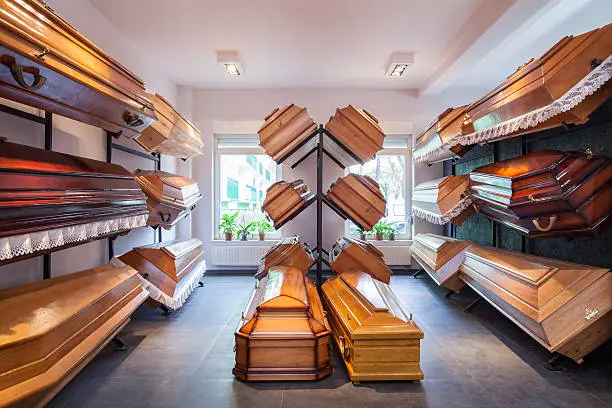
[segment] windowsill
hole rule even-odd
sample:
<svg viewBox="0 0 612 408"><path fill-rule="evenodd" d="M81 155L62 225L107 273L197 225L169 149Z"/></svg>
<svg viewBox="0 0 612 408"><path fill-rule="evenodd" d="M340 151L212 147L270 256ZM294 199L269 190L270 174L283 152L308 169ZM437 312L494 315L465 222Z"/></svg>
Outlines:
<svg viewBox="0 0 612 408"><path fill-rule="evenodd" d="M408 246L412 245L413 241L414 240L404 239L397 239L392 241L386 240L380 240L382 241L368 239L367 242L376 246Z"/></svg>
<svg viewBox="0 0 612 408"><path fill-rule="evenodd" d="M234 246L245 245L264 246L268 246L277 244L280 240L268 239L264 241L254 240L243 241L237 240L227 241L223 239L216 239L211 241L211 244L215 245L219 245L221 244Z"/></svg>

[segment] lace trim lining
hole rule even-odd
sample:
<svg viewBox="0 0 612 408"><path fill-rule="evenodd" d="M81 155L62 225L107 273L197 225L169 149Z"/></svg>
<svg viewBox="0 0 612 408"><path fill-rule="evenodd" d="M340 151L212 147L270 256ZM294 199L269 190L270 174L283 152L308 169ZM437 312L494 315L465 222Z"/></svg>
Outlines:
<svg viewBox="0 0 612 408"><path fill-rule="evenodd" d="M444 214L436 214L417 207L412 207L412 214L429 222L434 224L443 225L449 222L453 219L458 216L464 211L472 205L472 201L470 197L465 197L454 207L450 210Z"/></svg>

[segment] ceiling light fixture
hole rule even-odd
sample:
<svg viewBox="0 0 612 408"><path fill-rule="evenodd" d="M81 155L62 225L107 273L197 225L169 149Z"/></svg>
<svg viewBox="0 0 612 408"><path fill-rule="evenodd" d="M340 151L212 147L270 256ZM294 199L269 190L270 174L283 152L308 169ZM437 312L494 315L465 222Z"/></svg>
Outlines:
<svg viewBox="0 0 612 408"><path fill-rule="evenodd" d="M387 78L396 78L405 77L408 67L414 63L414 54L410 53L394 53L391 57L386 73Z"/></svg>
<svg viewBox="0 0 612 408"><path fill-rule="evenodd" d="M237 51L217 51L217 60L219 64L223 66L226 76L230 77L243 76L244 74L244 70L240 62L239 57Z"/></svg>

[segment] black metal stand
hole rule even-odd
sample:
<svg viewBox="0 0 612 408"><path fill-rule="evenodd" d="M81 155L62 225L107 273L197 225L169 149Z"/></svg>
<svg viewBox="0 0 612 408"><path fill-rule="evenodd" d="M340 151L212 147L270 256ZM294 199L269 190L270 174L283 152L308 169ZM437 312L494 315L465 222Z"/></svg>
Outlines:
<svg viewBox="0 0 612 408"><path fill-rule="evenodd" d="M451 298L451 297L455 292L451 290L448 290L446 294L444 295L447 299Z"/></svg>
<svg viewBox="0 0 612 408"><path fill-rule="evenodd" d="M199 287L204 287L204 283L201 281L198 282Z"/></svg>
<svg viewBox="0 0 612 408"><path fill-rule="evenodd" d="M546 364L545 367L548 371L556 372L563 371L563 368L560 363L562 358L562 356L558 353L553 353L552 357L549 360Z"/></svg>
<svg viewBox="0 0 612 408"><path fill-rule="evenodd" d="M479 297L479 298L475 300L467 306L464 308L464 312L467 313L469 313L471 310L472 309L482 301L482 298Z"/></svg>
<svg viewBox="0 0 612 408"><path fill-rule="evenodd" d="M412 274L412 276L415 280L424 270L422 269L420 269L418 270Z"/></svg>
<svg viewBox="0 0 612 408"><path fill-rule="evenodd" d="M162 310L164 316L169 316L171 314L171 310L166 306L162 304L158 307Z"/></svg>
<svg viewBox="0 0 612 408"><path fill-rule="evenodd" d="M127 349L127 347L123 340L117 336L115 337L114 337L112 341L115 346L114 350L117 351L126 351Z"/></svg>

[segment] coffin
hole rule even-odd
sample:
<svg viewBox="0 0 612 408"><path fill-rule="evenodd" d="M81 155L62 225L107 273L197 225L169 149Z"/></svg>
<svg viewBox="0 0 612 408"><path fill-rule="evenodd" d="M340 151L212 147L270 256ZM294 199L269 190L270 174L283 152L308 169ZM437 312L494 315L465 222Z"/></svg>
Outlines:
<svg viewBox="0 0 612 408"><path fill-rule="evenodd" d="M307 275L308 269L315 263L315 259L310 249L305 243L299 241L299 237L288 237L283 239L266 253L261 262L254 278L259 279L265 276L270 268L274 266L281 266L295 267Z"/></svg>
<svg viewBox="0 0 612 408"><path fill-rule="evenodd" d="M309 114L305 108L298 106L293 103L282 108L277 108L266 117L263 125L258 132L259 135L260 145L269 156L276 162L280 164L291 156L300 157L306 154L316 146L316 140L311 137L317 129L317 125Z"/></svg>
<svg viewBox="0 0 612 408"><path fill-rule="evenodd" d="M415 162L429 164L453 158L461 158L471 147L453 143L456 138L461 135L464 117L467 105L457 108L450 108L441 113L419 136L416 141L413 156Z"/></svg>
<svg viewBox="0 0 612 408"><path fill-rule="evenodd" d="M466 219L474 212L471 199L468 194L469 181L470 181L469 175L461 176L450 176L422 183L418 185L414 188L412 203L412 214L429 222L441 225L451 222L457 225L461 226Z"/></svg>
<svg viewBox="0 0 612 408"><path fill-rule="evenodd" d="M310 192L308 188L301 179L293 182L280 181L273 184L267 189L266 196L263 204L262 209L274 223L274 228L279 229L287 222L295 217L316 199L316 195Z"/></svg>
<svg viewBox="0 0 612 408"><path fill-rule="evenodd" d="M100 267L7 290L0 291L0 386L0 407L43 407L110 341L114 338L129 321L130 316L147 297L147 293L142 287L135 271L129 267L116 268L110 265Z"/></svg>
<svg viewBox="0 0 612 408"><path fill-rule="evenodd" d="M459 278L459 268L465 256L465 252L471 244L471 242L433 234L424 234L420 233L415 235L411 249L412 258L425 270L438 285L443 286L452 291L457 292L464 286L464 282Z"/></svg>
<svg viewBox="0 0 612 408"><path fill-rule="evenodd" d="M121 233L127 233L130 229L146 225L148 212L145 203L145 197L131 174L121 166L7 142L0 139L0 256L0 264L12 262L46 252L53 251Z"/></svg>
<svg viewBox="0 0 612 408"><path fill-rule="evenodd" d="M157 94L147 94L148 97L154 105L157 118L157 122L154 122L139 135L136 140L144 149L148 151L186 159L202 155L203 153L203 142L199 130L190 122L177 112L171 104L161 96Z"/></svg>
<svg viewBox="0 0 612 408"><path fill-rule="evenodd" d="M596 235L610 218L612 210L612 161L608 158L583 152L562 152L550 150L544 150L474 169L471 175L471 184L470 194L480 211L489 217L506 225L529 237L533 238L583 235Z"/></svg>
<svg viewBox="0 0 612 408"><path fill-rule="evenodd" d="M388 285L374 279L365 273L355 271L346 273L327 280L322 286L322 294L330 324L333 338L340 351L352 382L366 381L409 380L421 381L424 377L420 367L420 341L423 337L423 333L414 321L411 314L406 311Z"/></svg>
<svg viewBox="0 0 612 408"><path fill-rule="evenodd" d="M199 283L206 270L206 264L204 258L205 254L202 243L198 238L171 241L135 248L118 258L121 262L139 271L143 286L149 293L151 299L174 310L180 308Z"/></svg>
<svg viewBox="0 0 612 408"><path fill-rule="evenodd" d="M138 170L136 173L136 180L144 192L147 196L147 206L150 212L148 225L155 226L160 226L166 229L170 229L189 214L194 209L197 202L202 198L197 183L193 180L174 174L161 171L146 171Z"/></svg>
<svg viewBox="0 0 612 408"><path fill-rule="evenodd" d="M0 4L0 96L67 117L116 133L121 132L128 137L135 137L157 118L152 105L147 98L142 80L137 77L97 47L56 14L40 0L4 0Z"/></svg>
<svg viewBox="0 0 612 408"><path fill-rule="evenodd" d="M563 38L542 56L525 64L495 89L471 105L466 112L465 124L462 129L463 134L455 142L465 145L497 140L529 132L539 131L569 124L582 124L588 121L589 115L612 95L612 89L607 82L611 76L612 66L612 23L606 26L575 37L569 36Z"/></svg>
<svg viewBox="0 0 612 408"><path fill-rule="evenodd" d="M316 380L327 376L332 372L329 353L329 341L330 331L316 287L298 268L279 266L270 269L265 277L258 281L235 334L236 346L236 364L233 370L235 376L246 381Z"/></svg>
<svg viewBox="0 0 612 408"><path fill-rule="evenodd" d="M389 267L385 264L382 252L378 250L375 246L365 241L344 237L335 243L330 254L330 266L333 271L338 274L354 271L361 271L369 274L376 279L387 284L389 283L392 272Z"/></svg>
<svg viewBox="0 0 612 408"><path fill-rule="evenodd" d="M462 279L485 299L512 321L551 352L557 352L581 363L584 356L612 337L612 274L609 269L599 268L565 262L492 248L472 245L466 253L464 262L461 266Z"/></svg>
<svg viewBox="0 0 612 408"><path fill-rule="evenodd" d="M370 177L351 173L338 179L330 188L327 194L327 198L352 220L357 225L365 231L370 231L377 222L385 215L386 205L386 201L377 182Z"/></svg>

